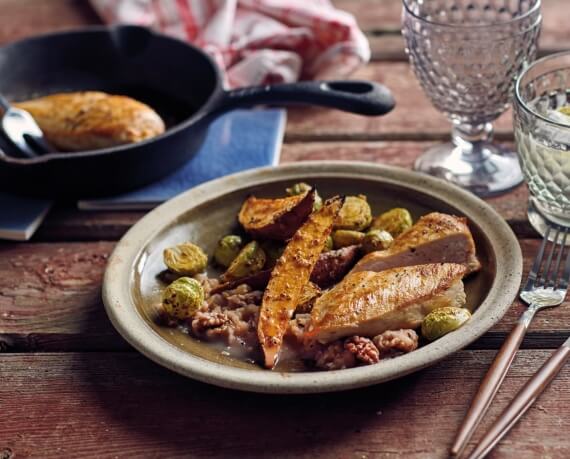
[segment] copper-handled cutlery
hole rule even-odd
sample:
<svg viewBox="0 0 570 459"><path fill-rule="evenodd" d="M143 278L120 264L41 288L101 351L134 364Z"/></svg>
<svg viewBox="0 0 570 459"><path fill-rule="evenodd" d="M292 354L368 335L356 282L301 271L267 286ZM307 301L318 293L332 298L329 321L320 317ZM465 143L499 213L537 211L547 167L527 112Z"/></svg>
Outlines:
<svg viewBox="0 0 570 459"><path fill-rule="evenodd" d="M519 347L537 311L545 308L557 306L563 303L567 292L570 275L570 253L566 258L563 274L559 274L566 242L570 229L556 225L549 225L525 285L521 291L520 297L528 306L527 310L521 315L518 322L505 341L484 378L451 447L450 455L456 457L462 454L465 447L490 405L505 377ZM552 232L552 244L545 258L546 247ZM501 438L494 438L493 445ZM546 370L544 366L541 370L545 375ZM517 418L510 425L515 423Z"/></svg>
<svg viewBox="0 0 570 459"><path fill-rule="evenodd" d="M520 418L530 407L560 371L570 357L570 337L557 349L540 369L523 387L512 401L503 412L491 428L484 436L469 457L469 459L480 459L485 457L492 449L516 423Z"/></svg>

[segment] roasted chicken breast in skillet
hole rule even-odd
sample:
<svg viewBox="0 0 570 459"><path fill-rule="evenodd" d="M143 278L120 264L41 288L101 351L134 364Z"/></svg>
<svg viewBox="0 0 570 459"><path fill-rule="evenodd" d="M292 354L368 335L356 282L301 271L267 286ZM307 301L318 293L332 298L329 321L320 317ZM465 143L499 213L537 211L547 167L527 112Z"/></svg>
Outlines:
<svg viewBox="0 0 570 459"><path fill-rule="evenodd" d="M366 271L373 271L377 272L396 267L409 266L433 263L456 263L464 265L468 273L480 270L480 263L476 256L476 250L474 240L467 224L467 219L437 212L434 212L421 217L416 224L396 238L391 247L385 250L373 252L363 257L353 268L351 272Z"/></svg>
<svg viewBox="0 0 570 459"><path fill-rule="evenodd" d="M158 135L164 132L165 128L164 122L156 112L147 105L129 97L94 91L85 92L60 93L12 104L30 113L43 132L47 140L56 148L63 151L81 151L105 148L141 141Z"/></svg>
<svg viewBox="0 0 570 459"><path fill-rule="evenodd" d="M463 307L466 301L462 279L468 269L464 265L453 263L437 263L389 269L380 272L362 271L349 273L341 282L318 298L312 310L307 337L325 343L341 338L354 335L374 337L387 330L414 329L420 325L425 316L435 309L448 306Z"/></svg>

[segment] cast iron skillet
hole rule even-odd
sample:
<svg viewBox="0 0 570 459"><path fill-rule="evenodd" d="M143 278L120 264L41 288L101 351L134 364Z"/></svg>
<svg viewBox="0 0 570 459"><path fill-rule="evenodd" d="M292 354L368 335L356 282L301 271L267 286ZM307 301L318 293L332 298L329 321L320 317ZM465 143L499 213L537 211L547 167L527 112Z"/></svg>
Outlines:
<svg viewBox="0 0 570 459"><path fill-rule="evenodd" d="M194 155L201 145L210 122L218 115L234 108L259 104L283 105L295 103L321 105L370 116L385 114L393 108L394 102L390 92L379 84L363 81L306 82L245 88L231 91L224 91L220 72L212 60L200 50L186 43L137 26L117 26L113 27L96 27L36 37L17 42L0 49L0 91L13 102L57 92L88 90L98 90L131 96L152 106L164 118L168 129L163 135L136 144L76 153L53 153L30 159L18 157L4 138L0 143L0 189L19 193L73 197L101 196L121 192L147 184L174 171Z"/></svg>

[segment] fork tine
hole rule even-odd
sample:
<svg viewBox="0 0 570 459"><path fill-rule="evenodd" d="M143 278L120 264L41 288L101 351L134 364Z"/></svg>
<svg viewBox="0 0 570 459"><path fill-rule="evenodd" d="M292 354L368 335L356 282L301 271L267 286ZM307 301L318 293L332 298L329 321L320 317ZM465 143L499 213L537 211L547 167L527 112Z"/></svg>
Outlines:
<svg viewBox="0 0 570 459"><path fill-rule="evenodd" d="M542 261L544 254L545 249L549 236L551 230L551 226L548 226L541 245L538 252L530 272L528 276L527 281L523 290L528 290L532 289L535 283Z"/></svg>
<svg viewBox="0 0 570 459"><path fill-rule="evenodd" d="M548 257L546 262L543 267L541 275L537 283L538 287L542 286L547 287L549 282L553 282L557 276L557 272L555 271L551 273L550 270L553 258L557 248L558 244L558 238L560 231L560 227L556 226L554 235L552 239L552 243Z"/></svg>
<svg viewBox="0 0 570 459"><path fill-rule="evenodd" d="M553 270L554 275L550 277L549 287L555 288L560 278L558 277L560 269L562 258L566 244L566 240L568 235L569 228L565 227L563 231L563 235L555 266L554 271Z"/></svg>
<svg viewBox="0 0 570 459"><path fill-rule="evenodd" d="M567 291L570 280L570 251L569 249L566 259L564 271L561 277L557 286L557 288L565 290Z"/></svg>

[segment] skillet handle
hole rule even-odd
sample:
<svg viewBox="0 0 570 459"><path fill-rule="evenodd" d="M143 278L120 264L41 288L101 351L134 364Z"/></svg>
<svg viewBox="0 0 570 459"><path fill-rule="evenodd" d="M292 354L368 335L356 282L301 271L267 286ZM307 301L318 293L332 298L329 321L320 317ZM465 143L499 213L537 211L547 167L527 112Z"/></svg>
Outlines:
<svg viewBox="0 0 570 459"><path fill-rule="evenodd" d="M392 110L395 104L394 98L386 87L374 82L358 80L342 80L338 81L305 81L296 83L259 86L241 88L225 92L217 108L222 111L230 110L235 108L260 104L275 105L290 105L294 104L311 105L316 105L334 108L349 112L370 116L385 114Z"/></svg>

